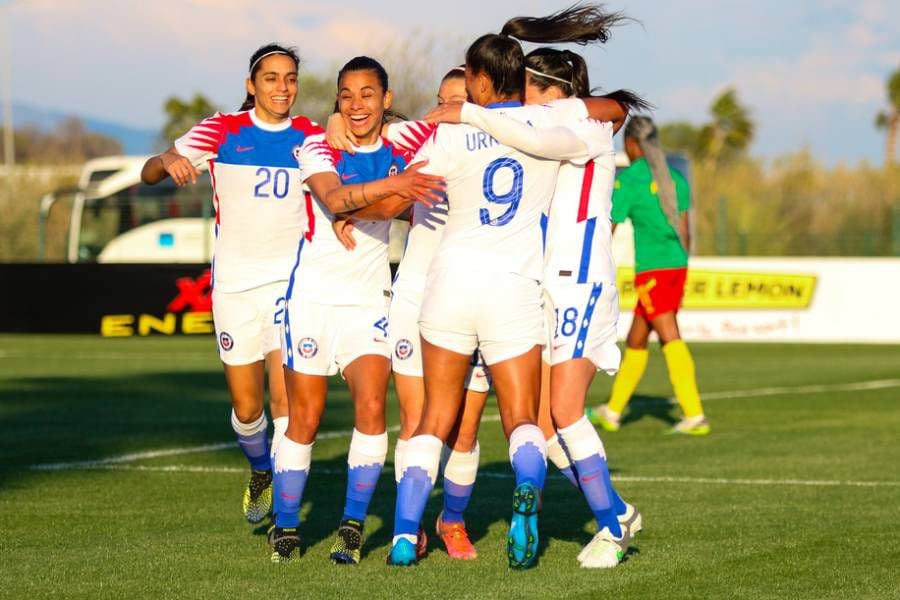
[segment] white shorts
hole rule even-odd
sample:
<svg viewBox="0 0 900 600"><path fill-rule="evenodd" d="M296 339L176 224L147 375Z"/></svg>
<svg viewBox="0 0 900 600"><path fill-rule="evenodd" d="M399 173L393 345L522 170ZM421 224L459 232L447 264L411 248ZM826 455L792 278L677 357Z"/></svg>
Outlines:
<svg viewBox="0 0 900 600"><path fill-rule="evenodd" d="M617 324L619 313L619 302L617 290L613 284L589 283L553 285L544 288L545 310L548 327L549 344L543 354L544 361L552 366L575 358L587 358L599 369L613 376L618 370L622 357L617 342Z"/></svg>
<svg viewBox="0 0 900 600"><path fill-rule="evenodd" d="M423 374L420 335L418 322L421 306L421 293L417 299L414 294L395 289L390 308L389 319L389 331L390 347L393 351L391 359L393 372L401 375L422 378ZM479 351L473 353L470 369L467 375L466 388L476 392L487 392L490 387L490 376Z"/></svg>
<svg viewBox="0 0 900 600"><path fill-rule="evenodd" d="M212 310L217 339L217 344L222 362L229 365L244 365L263 360L267 354L280 348L280 329L285 307L285 293L287 281L280 281L241 292L227 293L214 289L212 296L213 306Z"/></svg>
<svg viewBox="0 0 900 600"><path fill-rule="evenodd" d="M487 366L527 353L534 345L544 345L546 341L541 288L537 281L512 273L479 274L476 278L469 272L461 270L445 270L429 274L426 294L419 319L419 328L423 338L435 345L457 353L469 355L479 348Z"/></svg>
<svg viewBox="0 0 900 600"><path fill-rule="evenodd" d="M281 338L282 358L283 364L294 371L310 375L333 375L343 370L355 359L368 354L379 355L389 359L391 354L388 339L387 305L373 306L335 306L303 301L300 296L294 295L287 304Z"/></svg>

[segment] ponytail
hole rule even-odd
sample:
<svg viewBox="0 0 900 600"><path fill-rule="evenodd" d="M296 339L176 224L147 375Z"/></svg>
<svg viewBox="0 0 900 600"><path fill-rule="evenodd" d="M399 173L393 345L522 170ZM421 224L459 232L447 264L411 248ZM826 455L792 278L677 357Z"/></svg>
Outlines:
<svg viewBox="0 0 900 600"><path fill-rule="evenodd" d="M539 43L577 43L583 45L592 42L605 43L609 38L611 28L620 24L627 19L622 13L604 11L601 5L579 3L545 17L516 17L506 22L499 34L489 34L479 37L466 51L466 65L473 73L485 73L492 81L495 93L503 97L521 96L526 67L524 55L519 41ZM571 59L568 76L560 78L570 86L566 91L569 95L586 95L589 90L586 65L581 57L568 51L554 51Z"/></svg>
<svg viewBox="0 0 900 600"><path fill-rule="evenodd" d="M506 22L499 35L515 38L519 40L537 43L575 43L583 45L592 42L605 43L609 39L611 27L622 24L628 18L619 12L605 12L600 4L576 4L545 17L516 17Z"/></svg>

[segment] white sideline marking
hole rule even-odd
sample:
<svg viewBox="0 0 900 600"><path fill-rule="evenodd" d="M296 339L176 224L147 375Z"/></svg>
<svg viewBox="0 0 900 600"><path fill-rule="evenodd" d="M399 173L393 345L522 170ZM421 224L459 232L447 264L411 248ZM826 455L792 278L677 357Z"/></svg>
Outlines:
<svg viewBox="0 0 900 600"><path fill-rule="evenodd" d="M614 476L612 480L618 482L653 483L671 483L768 486L776 485L825 487L900 487L900 481L813 480L785 479L742 479L690 477L650 476ZM246 474L247 468L182 465L150 466L134 465L106 464L82 467L82 470L97 470L178 473ZM478 473L478 477L494 479L512 479L514 475L508 472L483 471ZM343 475L346 471L342 469L313 468L314 473L328 475ZM549 475L549 479L563 480L562 475ZM382 473L393 473L393 468L385 468Z"/></svg>
<svg viewBox="0 0 900 600"><path fill-rule="evenodd" d="M214 362L216 358L215 354L178 352L174 353L161 352L155 353L125 353L103 352L76 353L70 354L64 353L42 352L38 353L30 352L0 350L0 359L8 359L33 358L38 356L42 359L54 358L70 360L79 359L87 360L134 359L183 359L200 360Z"/></svg>
<svg viewBox="0 0 900 600"><path fill-rule="evenodd" d="M775 387L704 393L702 400L714 400L792 394L812 394L833 391L854 391L895 388L900 386L900 379L887 379L853 383ZM223 450L236 447L236 441L190 447L162 449L131 453L103 459L31 465L29 469L52 471L76 469L88 469L162 457ZM317 434L317 440L335 439L351 435L352 431L328 431ZM487 414L482 417L482 422L496 422L500 420L499 414ZM386 428L388 433L399 432L399 425ZM669 482L677 482L674 478Z"/></svg>
<svg viewBox="0 0 900 600"><path fill-rule="evenodd" d="M887 379L841 384L831 384L775 387L728 391L700 393L702 401L711 400L767 396L789 394L795 395L804 394L812 394L836 391L859 391L885 389L900 387L900 379Z"/></svg>

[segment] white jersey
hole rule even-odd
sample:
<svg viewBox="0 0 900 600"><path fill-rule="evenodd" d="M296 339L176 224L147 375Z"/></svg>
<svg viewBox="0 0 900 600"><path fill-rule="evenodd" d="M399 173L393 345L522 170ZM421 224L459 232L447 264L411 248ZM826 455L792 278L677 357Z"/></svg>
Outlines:
<svg viewBox="0 0 900 600"><path fill-rule="evenodd" d="M410 295L415 299L419 299L424 291L427 273L441 239L446 222L448 209L447 200L432 207L419 203L414 204L411 209L409 234L393 285L393 290ZM411 122L392 123L388 129L386 136L395 146L411 154L415 154L436 130L437 126L421 121L409 121Z"/></svg>
<svg viewBox="0 0 900 600"><path fill-rule="evenodd" d="M208 160L214 193L213 200L216 212L216 237L213 266L213 286L218 292L237 292L288 279L300 236L307 230L307 216L296 158L301 146L308 135L321 132L320 128L304 117L295 117L275 126L259 121L252 110L235 113L218 113L196 125L174 143L175 149L194 164Z"/></svg>
<svg viewBox="0 0 900 600"><path fill-rule="evenodd" d="M529 155L502 144L481 130L469 125L444 125L439 128L420 150L413 162L424 159L430 161L425 171L447 178L449 210L443 235L430 269L431 273L450 268L484 272L512 273L536 280L542 279L543 264L541 218L549 204L555 188L560 162ZM538 127L549 127L577 122L588 117L583 101L575 101L544 105L522 106L518 101L489 106L519 121Z"/></svg>
<svg viewBox="0 0 900 600"><path fill-rule="evenodd" d="M615 266L611 249L612 234L610 222L612 192L615 179L615 155L612 138L612 123L604 123L597 131L609 140L605 151L584 166L565 161L560 168L556 187L546 220L544 266L544 285L597 282L616 284Z"/></svg>
<svg viewBox="0 0 900 600"><path fill-rule="evenodd" d="M336 306L363 305L375 306L383 304L390 293L390 270L388 260L388 245L390 221L354 221L354 235L357 246L350 252L339 242L332 229L334 216L320 199L313 197L312 205L311 233L299 253L291 294L300 294L307 301ZM333 150L326 142L323 134L308 137L299 153L300 177L304 182L313 175L326 172L335 173L346 184L364 183L399 173L406 167L406 157L391 144L380 139L373 145L359 147L354 155Z"/></svg>

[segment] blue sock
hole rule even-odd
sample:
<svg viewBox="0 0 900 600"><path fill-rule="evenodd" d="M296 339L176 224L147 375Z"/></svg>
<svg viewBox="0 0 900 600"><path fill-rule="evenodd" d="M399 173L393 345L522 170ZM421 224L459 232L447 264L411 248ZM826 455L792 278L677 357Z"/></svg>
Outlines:
<svg viewBox="0 0 900 600"><path fill-rule="evenodd" d="M238 443L242 451L248 460L253 470L262 471L269 470L271 466L269 451L269 441L267 433L268 423L264 412L255 422L247 423L240 422L232 409L231 420L232 427L236 434Z"/></svg>
<svg viewBox="0 0 900 600"><path fill-rule="evenodd" d="M598 523L598 530L608 527L611 533L616 537L620 537L622 534L616 511L613 504L612 489L608 484L609 474L607 463L599 454L595 454L583 460L576 460L575 465L578 472L582 491Z"/></svg>
<svg viewBox="0 0 900 600"><path fill-rule="evenodd" d="M421 435L410 438L404 454L404 470L397 488L397 497L395 511L394 533L395 543L398 536L408 537L413 543L417 538L420 524L428 498L433 487L438 469L443 442L435 436Z"/></svg>
<svg viewBox="0 0 900 600"><path fill-rule="evenodd" d="M524 483L530 483L540 490L543 489L546 476L546 439L538 426L531 424L519 425L512 433L509 440L510 446L509 450L510 458L518 486Z"/></svg>
<svg viewBox="0 0 900 600"><path fill-rule="evenodd" d="M451 451L444 469L444 483L442 521L446 523L458 523L464 521L464 512L469 502L477 475L480 456L480 447L477 441L474 446L469 452L455 450Z"/></svg>
<svg viewBox="0 0 900 600"><path fill-rule="evenodd" d="M348 455L348 478L344 511L342 520L354 519L364 524L369 504L373 495L385 461L388 443L387 433L372 435L363 434L354 428Z"/></svg>
<svg viewBox="0 0 900 600"><path fill-rule="evenodd" d="M606 484L611 493L613 508L617 516L620 516L626 513L627 509L627 505L617 492L614 487L611 481L611 476L607 467L605 478Z"/></svg>
<svg viewBox="0 0 900 600"><path fill-rule="evenodd" d="M578 483L598 524L598 529L608 528L613 535L618 537L622 535L614 500L617 495L612 487L603 445L595 428L591 425L586 416L582 416L576 423L557 431L567 453L571 457L575 471L578 475Z"/></svg>
<svg viewBox="0 0 900 600"><path fill-rule="evenodd" d="M571 465L560 469L560 473L576 488L580 489L580 486L578 482L578 477L574 470Z"/></svg>
<svg viewBox="0 0 900 600"><path fill-rule="evenodd" d="M442 521L446 523L456 523L464 521L464 513L474 488L474 484L468 485L459 485L445 478L444 483Z"/></svg>
<svg viewBox="0 0 900 600"><path fill-rule="evenodd" d="M285 436L281 441L276 452L276 466L273 477L273 511L275 515L275 526L281 528L295 528L299 526L299 512L305 486L307 480L311 462L311 452L312 444L299 444Z"/></svg>

